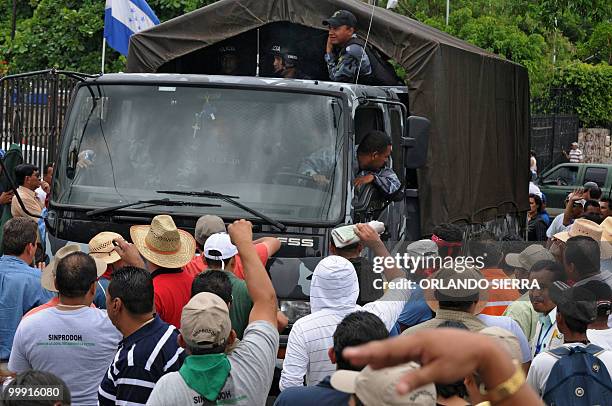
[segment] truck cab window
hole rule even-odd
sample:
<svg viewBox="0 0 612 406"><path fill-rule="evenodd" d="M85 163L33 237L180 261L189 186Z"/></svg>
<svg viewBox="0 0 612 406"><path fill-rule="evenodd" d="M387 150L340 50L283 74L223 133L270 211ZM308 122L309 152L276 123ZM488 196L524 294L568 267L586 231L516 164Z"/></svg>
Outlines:
<svg viewBox="0 0 612 406"><path fill-rule="evenodd" d="M592 167L587 167L585 173L584 178L584 182L593 182L597 183L599 187L605 187L606 179L608 175L608 168Z"/></svg>
<svg viewBox="0 0 612 406"><path fill-rule="evenodd" d="M579 185L580 183L578 179L578 166L570 166L569 165L560 167L546 176L543 180L543 184L551 185L564 186L568 186Z"/></svg>
<svg viewBox="0 0 612 406"><path fill-rule="evenodd" d="M242 203L282 221L331 221L339 218L342 207L347 151L343 111L345 107L338 98L317 94L299 94L277 91L242 90L171 86L105 85L99 87L105 103L98 101L93 111L88 89L80 88L74 104L84 112L72 117L66 132L69 140L63 148L59 166L74 167L75 177L63 176L59 178L64 193L59 199L61 203L104 207L113 201L134 201L168 197L155 191L166 190L196 191L207 190L239 197ZM210 213L225 217L240 217L245 215L243 210L227 205L211 209ZM193 213L193 207L172 207L176 213ZM78 154L78 163L72 165L71 158ZM196 202L211 202L197 197ZM315 183L314 173L321 177Z"/></svg>
<svg viewBox="0 0 612 406"><path fill-rule="evenodd" d="M357 109L355 115L355 145L358 145L367 133L372 130L385 131L383 111L379 107L373 106L369 107L362 107Z"/></svg>
<svg viewBox="0 0 612 406"><path fill-rule="evenodd" d="M367 221L372 213L376 218L376 213L384 208L387 200L385 196L373 182L368 184L359 186L355 190L355 194L353 198L353 207L355 211L356 217L353 221ZM357 147L365 138L368 133L374 130L384 132L389 135L389 129L386 125L384 112L382 106L375 104L371 104L357 108L355 115L355 146ZM394 157L402 149L393 147L393 153L388 159L388 163L392 169L396 170L394 166L395 161ZM402 137L398 133L394 137ZM393 133L393 124L391 124L391 129ZM391 134L393 144L395 144L393 137ZM396 132L402 132L396 128Z"/></svg>

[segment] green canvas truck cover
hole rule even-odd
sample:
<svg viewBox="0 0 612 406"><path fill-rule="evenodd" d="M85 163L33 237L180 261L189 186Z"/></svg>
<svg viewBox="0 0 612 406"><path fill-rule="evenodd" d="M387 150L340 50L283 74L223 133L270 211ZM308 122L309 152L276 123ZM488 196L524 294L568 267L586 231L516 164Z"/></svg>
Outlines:
<svg viewBox="0 0 612 406"><path fill-rule="evenodd" d="M313 41L315 58L323 59L326 29L322 22L337 10L344 9L353 12L358 20L357 33L362 39L366 38L371 15L374 10L368 44L385 56L394 60L406 70L409 93L409 109L411 114L427 117L431 122L428 162L418 173L422 232L427 235L437 223L462 221L479 223L505 214L528 209L529 115L529 84L527 71L524 67L421 23L396 13L355 0L222 0L131 36L128 59L128 72L150 72L202 73L189 66L199 54L228 39L239 38L260 28L283 22L318 33L318 42ZM259 43L262 55L267 44ZM323 77L312 77L321 80L329 80Z"/></svg>

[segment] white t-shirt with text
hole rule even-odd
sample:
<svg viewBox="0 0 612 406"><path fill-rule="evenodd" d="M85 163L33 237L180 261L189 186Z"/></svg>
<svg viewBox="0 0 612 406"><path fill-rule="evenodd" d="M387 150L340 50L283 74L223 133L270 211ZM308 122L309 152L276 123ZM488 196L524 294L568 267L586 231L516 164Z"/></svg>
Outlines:
<svg viewBox="0 0 612 406"><path fill-rule="evenodd" d="M8 366L9 370L17 374L32 370L39 370L53 373L66 383L71 393L72 405L98 405L98 388L116 352L118 344L122 337L121 333L114 327L107 315L106 311L95 308L85 307L73 310L60 310L54 306L23 318L17 329Z"/></svg>

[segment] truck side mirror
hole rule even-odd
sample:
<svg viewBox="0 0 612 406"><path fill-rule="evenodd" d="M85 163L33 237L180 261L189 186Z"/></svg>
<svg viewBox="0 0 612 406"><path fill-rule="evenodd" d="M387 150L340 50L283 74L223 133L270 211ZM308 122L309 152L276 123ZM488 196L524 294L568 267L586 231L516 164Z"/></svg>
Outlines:
<svg viewBox="0 0 612 406"><path fill-rule="evenodd" d="M426 163L427 159L429 135L430 121L426 118L418 116L409 116L406 121L406 136L402 138L403 162L405 168L412 169L422 168Z"/></svg>

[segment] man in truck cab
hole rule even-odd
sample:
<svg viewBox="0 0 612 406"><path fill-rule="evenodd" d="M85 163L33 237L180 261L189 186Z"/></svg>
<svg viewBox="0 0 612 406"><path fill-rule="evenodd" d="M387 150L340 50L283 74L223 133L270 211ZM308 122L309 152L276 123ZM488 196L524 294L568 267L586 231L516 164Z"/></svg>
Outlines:
<svg viewBox="0 0 612 406"><path fill-rule="evenodd" d="M373 130L366 134L356 149L353 161L353 183L355 187L372 183L381 191L385 198L389 198L401 188L401 183L393 170L387 166L387 162L392 152L392 140L388 135L380 131ZM300 173L312 177L315 182L320 185L327 185L336 164L335 150L330 149L321 149L310 155L300 166Z"/></svg>

